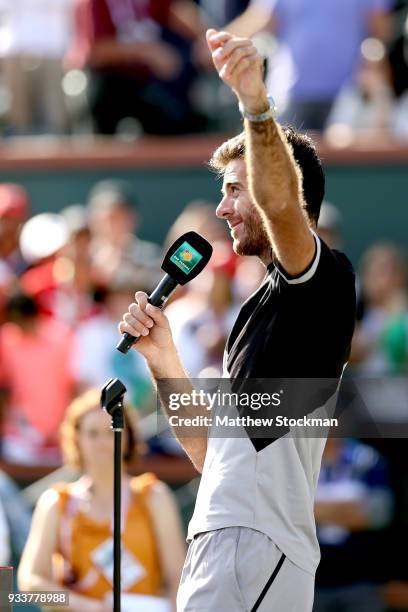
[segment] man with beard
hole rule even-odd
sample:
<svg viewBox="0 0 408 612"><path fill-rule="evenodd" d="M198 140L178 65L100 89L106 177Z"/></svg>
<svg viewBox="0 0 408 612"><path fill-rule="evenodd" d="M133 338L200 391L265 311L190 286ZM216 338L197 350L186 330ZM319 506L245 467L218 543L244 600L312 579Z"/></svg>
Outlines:
<svg viewBox="0 0 408 612"><path fill-rule="evenodd" d="M244 304L228 339L224 356L224 375L232 385L241 380L312 377L339 380L348 358L355 317L354 275L350 263L344 255L327 247L315 232L324 191L324 177L320 162L311 141L305 136L278 125L262 79L262 60L250 40L235 37L225 32L208 30L207 40L218 75L237 95L244 118L244 133L221 145L213 155L209 164L223 176L222 198L216 213L229 224L236 254L258 256L267 268L262 286ZM287 431L273 438L267 430L260 436L245 427L239 436L217 435L211 423L204 436L178 431L178 438L202 476L194 514L189 526L190 545L179 589L178 612L199 612L218 610L276 612L311 611L313 602L314 575L320 558L313 512L313 499L325 441L324 436L289 436ZM174 404L168 405L179 393L192 393L193 388L177 354L166 317L160 310L148 304L146 294L139 292L119 326L120 331L143 337L134 347L145 356L166 413L174 415ZM178 408L178 417L197 416L199 408L191 403ZM310 408L296 405L297 413L308 414ZM210 413L216 418L219 409L217 405Z"/></svg>

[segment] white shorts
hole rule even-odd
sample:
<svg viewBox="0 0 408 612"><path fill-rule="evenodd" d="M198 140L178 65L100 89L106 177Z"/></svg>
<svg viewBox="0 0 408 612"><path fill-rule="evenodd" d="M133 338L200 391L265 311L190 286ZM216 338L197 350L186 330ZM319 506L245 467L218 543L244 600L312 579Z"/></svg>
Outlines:
<svg viewBox="0 0 408 612"><path fill-rule="evenodd" d="M313 606L314 590L314 576L292 563L264 533L244 527L230 527L197 535L190 544L182 574L177 599L177 612L311 612Z"/></svg>

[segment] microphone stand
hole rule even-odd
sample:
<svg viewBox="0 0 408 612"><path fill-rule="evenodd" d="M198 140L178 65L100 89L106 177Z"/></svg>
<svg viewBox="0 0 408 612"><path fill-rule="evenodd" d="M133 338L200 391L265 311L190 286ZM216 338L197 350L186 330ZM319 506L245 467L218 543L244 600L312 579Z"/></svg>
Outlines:
<svg viewBox="0 0 408 612"><path fill-rule="evenodd" d="M114 544L113 555L113 612L120 612L121 608L121 492L122 444L122 435L124 428L123 400L126 388L119 379L110 379L103 388L101 394L101 406L111 417L111 428L114 433L114 485L113 489L114 501L113 540Z"/></svg>

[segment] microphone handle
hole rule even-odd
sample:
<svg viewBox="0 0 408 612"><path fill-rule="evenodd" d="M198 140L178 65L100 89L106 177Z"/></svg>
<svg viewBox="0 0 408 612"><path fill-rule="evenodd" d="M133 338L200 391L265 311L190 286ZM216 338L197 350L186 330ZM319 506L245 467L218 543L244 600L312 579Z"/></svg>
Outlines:
<svg viewBox="0 0 408 612"><path fill-rule="evenodd" d="M157 286L148 298L148 302L154 306L161 308L162 309L168 298L178 285L177 281L172 278L169 274L165 274ZM128 352L132 345L136 343L143 336L135 337L125 331L116 347L117 350L125 354Z"/></svg>

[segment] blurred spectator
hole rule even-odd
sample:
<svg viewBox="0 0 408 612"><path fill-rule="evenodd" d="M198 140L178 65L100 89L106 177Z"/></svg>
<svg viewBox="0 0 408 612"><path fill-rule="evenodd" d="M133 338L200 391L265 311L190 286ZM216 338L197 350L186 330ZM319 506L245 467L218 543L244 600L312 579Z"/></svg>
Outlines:
<svg viewBox="0 0 408 612"><path fill-rule="evenodd" d="M0 0L0 54L5 82L10 92L9 113L8 111L10 133L22 134L43 132L62 133L67 132L67 119L62 84L62 59L68 44L71 28L71 0L17 0Z"/></svg>
<svg viewBox="0 0 408 612"><path fill-rule="evenodd" d="M317 231L319 235L328 246L332 249L337 249L341 248L342 242L341 238L342 218L340 211L332 202L324 201L322 204L319 218Z"/></svg>
<svg viewBox="0 0 408 612"><path fill-rule="evenodd" d="M10 564L14 565L19 561L28 536L31 520L31 512L15 482L4 472L0 470L0 499L7 525L3 530L7 532L5 542L9 541L10 547L10 557L4 564L4 558L0 560L1 565Z"/></svg>
<svg viewBox="0 0 408 612"><path fill-rule="evenodd" d="M363 257L361 268L362 294L364 305L363 318L356 330L353 341L351 359L356 371L363 374L378 375L385 375L403 373L407 373L408 355L408 312L407 271L405 258L400 249L392 244L382 243L377 243L367 250Z"/></svg>
<svg viewBox="0 0 408 612"><path fill-rule="evenodd" d="M196 5L190 0L178 1L167 0L75 0L75 19L76 29L74 43L67 62L75 68L88 68L90 108L97 133L114 134L123 119L136 118L145 132L153 134L172 134L190 132L201 128L202 121L194 112L190 98L190 90L197 73L190 60L191 45L201 29Z"/></svg>
<svg viewBox="0 0 408 612"><path fill-rule="evenodd" d="M70 406L63 424L61 440L65 463L82 474L80 479L70 484L60 484L45 492L40 499L34 514L30 535L20 565L18 575L19 587L24 590L59 590L63 586L70 591L70 609L76 612L108 612L113 608L109 597L112 591L113 573L112 513L113 509L113 436L109 427L110 417L99 408L100 393L96 388L77 398ZM137 438L129 410L125 410L126 421L123 460L123 514L125 518L122 533L122 578L123 602L133 599L136 608L148 612L153 609L158 597L170 598L175 611L175 597L185 553L181 527L173 496L164 484L149 473L132 479L126 473L129 465L137 459ZM52 571L52 560L56 571Z"/></svg>
<svg viewBox="0 0 408 612"><path fill-rule="evenodd" d="M23 226L20 237L20 250L29 268L21 275L20 282L22 289L36 300L42 314L51 315L58 319L71 323L70 309L69 305L72 293L73 267L66 257L61 256L69 241L69 233L67 225L62 215L55 213L42 213L30 218Z"/></svg>
<svg viewBox="0 0 408 612"><path fill-rule="evenodd" d="M364 43L363 50L366 56L361 62L360 69L355 78L343 87L332 107L326 126L328 130L327 136L334 142L338 134L351 138L360 129L370 129L378 131L390 131L394 120L394 96L387 78L388 70L384 62L385 50L383 44L374 39L368 44ZM373 46L372 52L368 49Z"/></svg>
<svg viewBox="0 0 408 612"><path fill-rule="evenodd" d="M373 583L373 578L380 573L378 547L375 531L386 527L392 519L393 496L390 486L388 472L385 462L376 450L355 440L345 440L337 438L329 438L324 452L321 470L316 493L315 512L318 536L322 557L316 576L314 612L333 612L339 610L343 612L383 612L385 608L380 596L378 585Z"/></svg>
<svg viewBox="0 0 408 612"><path fill-rule="evenodd" d="M180 235L189 231L195 231L204 236L210 243L226 240L228 237L225 224L215 216L216 205L206 200L193 200L186 205L171 227L164 241L164 249L167 250Z"/></svg>
<svg viewBox="0 0 408 612"><path fill-rule="evenodd" d="M20 236L20 246L24 259L29 265L36 264L41 260L45 260L59 251L67 243L69 235L67 226L63 218L60 214L47 212L33 216L25 223Z"/></svg>
<svg viewBox="0 0 408 612"><path fill-rule="evenodd" d="M209 19L213 23L214 27L222 27L240 15L247 7L249 3L249 0L199 0L200 5Z"/></svg>
<svg viewBox="0 0 408 612"><path fill-rule="evenodd" d="M67 226L69 237L69 248L67 250L72 259L74 266L74 282L80 292L87 293L91 291L93 287L93 282L91 270L90 252L91 238L92 238L88 219L88 212L85 206L80 204L74 204L61 209L61 214Z"/></svg>
<svg viewBox="0 0 408 612"><path fill-rule="evenodd" d="M388 61L390 66L391 80L393 91L396 97L396 101L393 120L393 129L394 135L398 138L408 138L408 4L407 0L396 0L394 8L394 31L391 43L388 50Z"/></svg>
<svg viewBox="0 0 408 612"><path fill-rule="evenodd" d="M73 326L85 320L96 312L93 296L97 280L93 273L91 257L91 234L86 207L77 203L61 210L61 215L65 222L68 231L69 239L60 257L57 261L57 267L61 270L65 269L65 294L59 309L58 315Z"/></svg>
<svg viewBox="0 0 408 612"><path fill-rule="evenodd" d="M60 460L58 438L58 429L73 392L73 380L69 365L71 359L72 341L70 330L62 323L40 315L35 301L27 295L17 294L10 297L6 305L6 322L0 330L0 384L4 393L2 411L3 431L1 454L6 461L29 465L58 465Z"/></svg>
<svg viewBox="0 0 408 612"><path fill-rule="evenodd" d="M389 63L391 71L391 80L395 94L398 98L408 91L408 55L407 51L408 47L408 4L407 0L395 0L394 5L394 29L392 39L389 46L388 53Z"/></svg>
<svg viewBox="0 0 408 612"><path fill-rule="evenodd" d="M21 254L19 246L19 240L21 228L28 215L29 209L29 203L28 196L24 188L19 185L18 184L0 184L0 284L4 286L13 279L14 275L19 275L26 267Z"/></svg>
<svg viewBox="0 0 408 612"><path fill-rule="evenodd" d="M88 203L90 228L92 233L91 255L94 273L100 284L109 283L116 272L122 266L126 267L133 266L135 270L148 271L151 277L151 282L153 287L159 273L161 262L161 250L157 244L138 238L134 233L138 228L139 217L136 204L131 187L127 182L116 180L106 180L96 184L90 194Z"/></svg>
<svg viewBox="0 0 408 612"><path fill-rule="evenodd" d="M406 612L408 609L408 581L398 580L393 580L386 584L384 588L384 596L388 606L387 610L393 612L398 610L399 611Z"/></svg>
<svg viewBox="0 0 408 612"><path fill-rule="evenodd" d="M11 560L10 539L9 529L4 508L2 503L0 500L0 566L8 566Z"/></svg>
<svg viewBox="0 0 408 612"><path fill-rule="evenodd" d="M20 242L22 252L29 267L21 277L21 286L29 294L34 297L42 312L64 322L73 327L79 322L84 320L96 310L92 297L97 279L93 277L90 249L91 236L87 221L85 206L74 205L62 210L60 214L54 213L41 213L28 220L22 229Z"/></svg>
<svg viewBox="0 0 408 612"><path fill-rule="evenodd" d="M107 287L100 291L101 312L79 325L75 333L75 338L72 369L78 387L82 389L104 385L111 378L120 378L127 388L129 398L132 404L140 407L145 403L151 394L152 388L149 375L143 358L135 351L130 351L126 356L115 349L120 338L118 330L118 323L130 304L134 299L135 289L144 290L144 282L139 273L140 283L136 272L131 269L127 271L121 268Z"/></svg>
<svg viewBox="0 0 408 612"><path fill-rule="evenodd" d="M390 0L312 0L252 0L247 10L226 29L239 34L251 36L269 25L277 38L279 47L275 55L269 58L268 86L277 102L281 122L289 122L301 129L323 129L335 99L344 85L354 77L360 66L361 46L364 39L371 36L384 42L389 38L391 25L389 14Z"/></svg>

